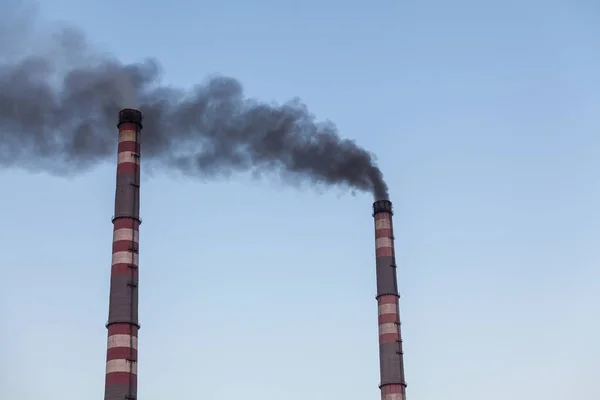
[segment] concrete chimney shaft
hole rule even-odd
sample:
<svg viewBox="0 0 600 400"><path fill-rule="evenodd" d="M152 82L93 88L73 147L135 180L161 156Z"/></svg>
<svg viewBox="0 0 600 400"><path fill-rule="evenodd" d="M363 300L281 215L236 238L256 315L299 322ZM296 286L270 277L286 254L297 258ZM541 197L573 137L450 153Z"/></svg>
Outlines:
<svg viewBox="0 0 600 400"><path fill-rule="evenodd" d="M392 203L386 200L378 200L373 205L373 215L375 222L376 261L377 289L379 336L380 378L381 400L406 400L406 383L404 373L402 341L399 308L399 297L397 281L392 216L393 216Z"/></svg>
<svg viewBox="0 0 600 400"><path fill-rule="evenodd" d="M138 276L140 209L140 133L142 129L142 115L140 111L131 109L122 109L119 114L118 161L117 165L115 207L113 221L113 236L110 290L109 317L107 324L108 335L104 400L136 400L137 393L138 331L140 327L138 320Z"/></svg>

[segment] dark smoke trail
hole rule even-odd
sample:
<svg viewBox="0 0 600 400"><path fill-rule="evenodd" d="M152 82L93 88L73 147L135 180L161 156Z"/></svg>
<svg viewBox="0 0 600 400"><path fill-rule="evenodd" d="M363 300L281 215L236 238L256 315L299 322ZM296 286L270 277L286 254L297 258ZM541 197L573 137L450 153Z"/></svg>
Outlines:
<svg viewBox="0 0 600 400"><path fill-rule="evenodd" d="M143 137L144 158L155 166L173 168L192 176L218 176L237 171L280 171L292 178L304 178L316 183L339 185L373 193L375 199L388 199L387 187L372 155L352 141L340 138L335 126L330 123L317 123L306 107L297 100L281 105L270 105L246 98L240 83L232 78L215 77L189 90L179 90L159 84L160 69L156 61L148 60L139 64L125 65L115 59L93 52L81 32L71 28L63 28L53 36L50 45L45 44L45 52L14 59L9 58L6 46L0 42L0 166L44 170L57 174L68 174L88 168L114 156L114 132L116 115L120 107L131 106L141 109L145 118Z"/></svg>

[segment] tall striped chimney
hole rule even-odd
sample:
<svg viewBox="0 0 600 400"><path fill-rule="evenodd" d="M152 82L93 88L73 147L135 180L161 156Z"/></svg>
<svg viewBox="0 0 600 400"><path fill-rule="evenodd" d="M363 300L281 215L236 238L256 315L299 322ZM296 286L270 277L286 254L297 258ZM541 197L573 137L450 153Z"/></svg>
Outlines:
<svg viewBox="0 0 600 400"><path fill-rule="evenodd" d="M140 327L138 320L138 266L139 226L141 222L139 214L140 204L140 133L142 129L142 115L140 111L132 109L122 109L119 114L118 128L119 132L115 206L113 221L113 236L109 312L109 317L106 326L108 330L106 373L104 400L134 400L137 396L138 331Z"/></svg>
<svg viewBox="0 0 600 400"><path fill-rule="evenodd" d="M406 383L404 373L402 341L400 325L399 304L399 297L397 281L392 216L393 216L392 203L387 200L378 200L373 205L373 215L375 222L377 292L379 334L380 382L381 400L406 400Z"/></svg>

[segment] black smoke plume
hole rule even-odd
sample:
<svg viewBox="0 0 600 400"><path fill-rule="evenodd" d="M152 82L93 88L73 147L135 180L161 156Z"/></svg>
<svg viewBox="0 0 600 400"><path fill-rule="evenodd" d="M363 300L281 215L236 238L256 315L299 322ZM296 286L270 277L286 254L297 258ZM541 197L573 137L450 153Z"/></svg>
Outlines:
<svg viewBox="0 0 600 400"><path fill-rule="evenodd" d="M55 174L68 174L86 169L114 156L116 118L120 107L139 108L145 114L142 141L144 159L156 168L176 169L187 175L208 177L221 176L238 171L279 171L292 180L300 178L316 183L343 186L372 193L376 199L388 199L387 187L372 155L352 141L340 138L336 127L331 123L318 123L301 102L296 100L280 105L274 105L247 98L240 83L229 77L213 77L189 89L178 89L160 84L160 66L155 60L149 60L136 64L124 64L112 57L95 52L78 29L64 27L45 37L42 50L26 55L15 56L13 42L9 32L0 32L0 166L48 171ZM18 32L22 42L35 35L31 32Z"/></svg>

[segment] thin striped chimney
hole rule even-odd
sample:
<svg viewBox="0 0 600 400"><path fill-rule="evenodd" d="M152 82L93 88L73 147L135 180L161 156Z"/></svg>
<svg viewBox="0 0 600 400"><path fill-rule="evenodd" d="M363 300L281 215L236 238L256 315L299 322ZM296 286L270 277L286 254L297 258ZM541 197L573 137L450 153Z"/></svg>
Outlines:
<svg viewBox="0 0 600 400"><path fill-rule="evenodd" d="M138 320L138 281L139 227L141 223L139 214L140 204L140 133L142 129L142 115L140 111L132 109L122 109L119 114L118 128L119 132L115 203L110 290L109 317L106 325L108 333L105 386L104 400L134 400L137 396L138 331L140 327Z"/></svg>
<svg viewBox="0 0 600 400"><path fill-rule="evenodd" d="M399 297L397 282L392 216L393 216L392 203L387 200L378 200L373 205L373 215L375 222L377 292L379 335L380 387L382 400L406 400L406 383L404 373L402 341L399 308Z"/></svg>

